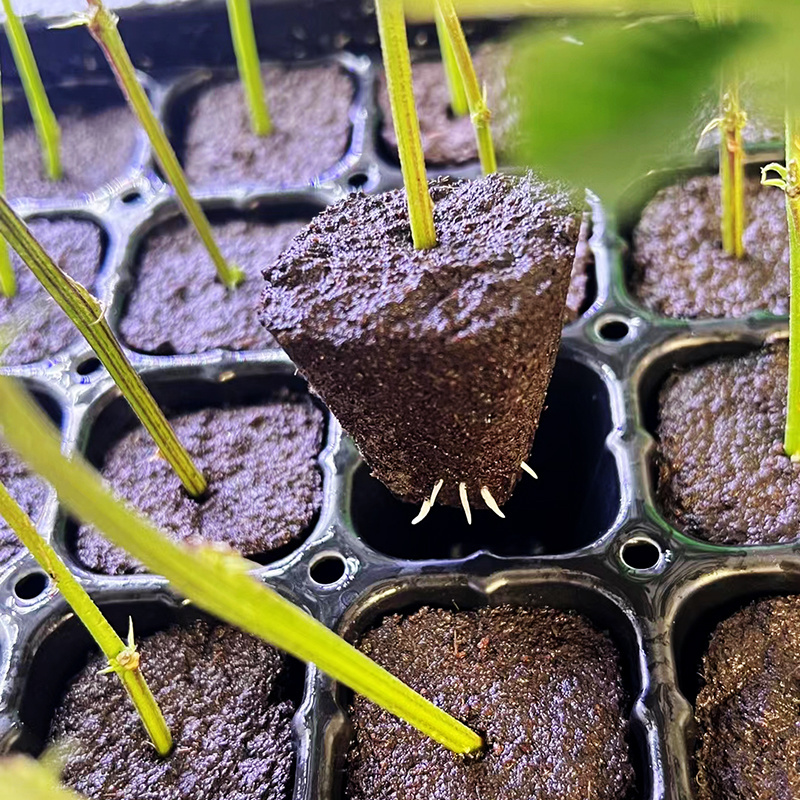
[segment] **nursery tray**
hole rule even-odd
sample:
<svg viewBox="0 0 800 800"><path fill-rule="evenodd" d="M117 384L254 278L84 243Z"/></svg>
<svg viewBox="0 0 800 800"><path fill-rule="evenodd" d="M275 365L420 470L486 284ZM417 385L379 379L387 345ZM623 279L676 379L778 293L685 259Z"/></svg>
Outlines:
<svg viewBox="0 0 800 800"><path fill-rule="evenodd" d="M800 591L800 557L797 546L722 547L695 540L672 528L658 510L654 492L654 419L657 390L671 368L724 353L745 351L787 334L788 320L761 314L742 320L683 321L660 318L640 307L627 288L625 246L597 203L593 205L591 293L582 316L565 328L557 365L531 459L541 480L522 479L504 522L480 511L470 529L456 510L435 509L427 523L411 528L412 513L369 476L353 444L330 417L319 463L325 491L321 514L300 545L253 569L256 575L330 627L353 639L385 613L414 609L423 604L463 608L500 604L547 605L579 611L609 633L621 652L630 705L631 754L637 774L636 796L642 800L685 800L695 795L693 710L700 659L715 624L744 603L764 595ZM367 3L310 2L254 3L256 29L264 60L338 62L350 75L354 88L349 151L320 180L279 188L256 184L215 186L196 193L206 209L282 216L321 209L357 188L373 193L400 186L401 175L379 144L381 118L376 102L379 59L375 21ZM91 649L65 605L30 556L22 554L0 569L0 749L39 753L58 695ZM185 2L162 8L145 3L122 11L121 29L162 119L173 130L184 97L211 75L234 72L223 2ZM131 286L137 249L153 226L180 214L173 194L160 178L144 141L124 175L99 194L63 202L17 201L24 216L79 217L93 221L104 232L105 256L97 288L115 330ZM256 400L282 384L305 391L288 358L278 348L243 352L216 350L200 355L127 355L158 397L172 410ZM78 344L41 363L1 370L22 379L61 424L65 452L83 451L94 461L127 421L116 387L85 345ZM310 666L295 722L296 760L293 800L340 800L344 759L350 739L347 692ZM52 495L39 528L123 631L130 613L140 636L186 615L162 577L151 575L109 577L89 572L74 558L71 523ZM33 44L50 84L78 86L112 81L86 31L51 31L36 17L31 20ZM474 38L491 38L504 30L504 21L469 25ZM422 49L435 39L430 28L413 28L412 41ZM470 177L479 174L475 164L439 173Z"/></svg>

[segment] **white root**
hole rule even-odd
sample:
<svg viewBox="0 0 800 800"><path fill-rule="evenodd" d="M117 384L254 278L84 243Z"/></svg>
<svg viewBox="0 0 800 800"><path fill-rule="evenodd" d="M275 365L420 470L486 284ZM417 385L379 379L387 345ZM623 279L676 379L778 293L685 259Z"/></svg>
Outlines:
<svg viewBox="0 0 800 800"><path fill-rule="evenodd" d="M435 502L436 498L444 483L443 479L440 479L435 485L429 498L423 502L419 513L412 521L411 525L416 525L425 519L431 510Z"/></svg>
<svg viewBox="0 0 800 800"><path fill-rule="evenodd" d="M412 525L416 525L425 519L429 513L432 507L432 504L428 498L422 504L420 510L418 514L411 522Z"/></svg>
<svg viewBox="0 0 800 800"><path fill-rule="evenodd" d="M464 511L468 524L472 525L472 516L469 504L466 485L465 481L464 482L459 483L459 494Z"/></svg>
<svg viewBox="0 0 800 800"><path fill-rule="evenodd" d="M538 475L536 473L527 463L523 461L520 466L522 470L526 472L535 479L538 479Z"/></svg>
<svg viewBox="0 0 800 800"><path fill-rule="evenodd" d="M505 520L505 515L500 509L487 486L483 486L481 489L481 495L488 508L501 518Z"/></svg>

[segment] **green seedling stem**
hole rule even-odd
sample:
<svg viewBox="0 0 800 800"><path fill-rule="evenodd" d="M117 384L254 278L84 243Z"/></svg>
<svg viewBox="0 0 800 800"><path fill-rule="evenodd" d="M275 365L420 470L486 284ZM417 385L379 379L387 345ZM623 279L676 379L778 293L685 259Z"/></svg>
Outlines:
<svg viewBox="0 0 800 800"><path fill-rule="evenodd" d="M189 494L197 498L206 491L207 482L177 438L175 433L140 377L132 367L106 320L100 302L81 285L66 275L48 255L4 197L0 196L0 234L9 243L55 301L80 331L106 368L135 413L153 437L162 455L172 466Z"/></svg>
<svg viewBox="0 0 800 800"><path fill-rule="evenodd" d="M465 116L469 111L469 107L466 92L454 51L438 4L437 3L435 20L442 61L444 69L449 92L451 109L454 115L458 117Z"/></svg>
<svg viewBox="0 0 800 800"><path fill-rule="evenodd" d="M453 0L436 0L437 19L441 18L445 36L449 41L457 63L466 93L470 113L475 131L479 155L483 172L487 175L497 171L497 161L490 126L491 113L488 107L485 88L481 89L467 41L455 9Z"/></svg>
<svg viewBox="0 0 800 800"><path fill-rule="evenodd" d="M748 119L740 104L740 84L736 68L726 67L721 84L720 104L721 116L711 121L702 132L701 137L715 129L719 129L719 164L721 191L721 235L725 252L738 258L744 257L745 200L744 189L744 158L743 131ZM691 0L695 16L702 25L711 26L734 22L736 18L735 9L731 5L726 6L719 0Z"/></svg>
<svg viewBox="0 0 800 800"><path fill-rule="evenodd" d="M376 0L376 10L388 91L397 138L402 173L407 194L410 223L414 248L427 249L434 247L437 242L433 213L433 205L427 179L418 117L413 93L412 72L402 0Z"/></svg>
<svg viewBox="0 0 800 800"><path fill-rule="evenodd" d="M725 87L722 94L722 116L720 120L720 141L719 150L722 210L722 232L723 246L726 252L740 259L745 255L744 242L745 214L743 131L747 118L740 105L739 92L739 82L734 78Z"/></svg>
<svg viewBox="0 0 800 800"><path fill-rule="evenodd" d="M83 800L83 796L75 793L59 785L57 776L39 761L25 755L11 755L0 760L0 800Z"/></svg>
<svg viewBox="0 0 800 800"><path fill-rule="evenodd" d="M13 266L7 244L4 240L0 244L0 293L7 297L13 297L16 293L16 281ZM5 137L4 132L2 82L0 80L0 195L5 194L4 150Z"/></svg>
<svg viewBox="0 0 800 800"><path fill-rule="evenodd" d="M117 28L117 16L105 8L101 0L87 0L92 11L78 20L77 24L86 24L92 36L103 51L123 93L147 134L159 163L175 191L187 217L196 229L216 268L220 279L227 287L233 288L243 281L244 274L239 268L227 262L214 238L210 224L198 202L191 195L186 178L175 153L149 102L146 93L137 78L136 72Z"/></svg>
<svg viewBox="0 0 800 800"><path fill-rule="evenodd" d="M68 461L61 454L58 432L26 393L9 378L0 378L0 426L9 445L57 490L60 499L78 519L93 526L148 567L154 573L166 576L174 589L203 610L262 639L302 660L316 664L322 671L402 719L457 754L478 752L484 744L478 735L400 681L340 637L247 572L252 565L231 551L225 553L211 546L177 544L116 499L89 464L78 454Z"/></svg>
<svg viewBox="0 0 800 800"><path fill-rule="evenodd" d="M786 120L786 166L773 162L762 169L762 184L779 188L785 192L790 248L790 308L789 331L789 370L787 386L787 407L784 446L787 455L795 462L800 461L800 115L789 109ZM767 177L772 173L776 173L777 177Z"/></svg>
<svg viewBox="0 0 800 800"><path fill-rule="evenodd" d="M60 180L63 175L60 151L61 143L60 127L48 100L29 40L23 24L14 12L11 0L1 0L5 16L5 28L17 69L19 73L38 137L42 148L43 164L46 174L50 180Z"/></svg>
<svg viewBox="0 0 800 800"><path fill-rule="evenodd" d="M168 755L172 747L172 738L163 716L140 670L140 658L133 638L132 621L127 644L116 633L87 593L70 572L55 552L38 533L29 517L11 496L4 485L0 481L0 514L43 569L51 578L67 602L86 628L108 660L109 666L108 671L116 674L127 691L156 750L162 756Z"/></svg>
<svg viewBox="0 0 800 800"><path fill-rule="evenodd" d="M268 136L272 130L272 123L266 99L253 25L252 12L249 0L227 0L227 8L232 37L238 68L248 105L253 132L258 136Z"/></svg>

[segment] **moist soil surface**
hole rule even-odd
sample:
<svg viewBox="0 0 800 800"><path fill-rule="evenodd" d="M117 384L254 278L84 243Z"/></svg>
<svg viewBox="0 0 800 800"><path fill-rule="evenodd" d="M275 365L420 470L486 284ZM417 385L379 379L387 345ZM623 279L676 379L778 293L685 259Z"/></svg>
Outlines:
<svg viewBox="0 0 800 800"><path fill-rule="evenodd" d="M359 696L354 699L351 711L355 735L349 752L346 795L349 800L462 800L469 797L478 800L610 800L630 797L634 778L628 750L627 698L622 682L618 651L609 639L581 615L545 608L504 607L459 612L425 608L410 616L389 616L360 640L360 649L433 702L484 735L488 745L485 755L475 762L464 761Z"/></svg>
<svg viewBox="0 0 800 800"><path fill-rule="evenodd" d="M646 308L668 317L740 317L756 311L765 311L781 315L789 314L789 247L784 194L773 187L762 187L755 178L747 178L745 186L746 227L744 237L746 256L742 259L727 255L722 248L720 226L721 213L719 176L699 176L661 190L646 207L633 236L631 291Z"/></svg>
<svg viewBox="0 0 800 800"><path fill-rule="evenodd" d="M278 186L307 184L333 168L346 155L351 135L350 109L354 98L354 86L349 76L337 65L309 67L268 66L263 69L264 83L274 128L270 136L258 137L253 133L240 81L233 80L203 89L189 107L183 146L179 147L188 179L193 185L202 187L247 184Z"/></svg>
<svg viewBox="0 0 800 800"><path fill-rule="evenodd" d="M667 381L660 394L660 418L658 426L659 501L667 518L684 533L720 544L772 544L796 541L800 527L800 463L793 463L783 449L788 361L788 347L781 343L743 357L721 359L677 373Z"/></svg>
<svg viewBox="0 0 800 800"><path fill-rule="evenodd" d="M287 693L286 659L269 645L227 626L199 621L184 628L174 627L140 642L141 669L165 717L174 739L174 751L165 759L158 758L117 676L96 674L107 664L100 656L93 658L70 686L54 717L50 734L51 742L66 740L72 745L61 777L66 784L92 800L248 800L252 798L279 800L290 797L294 763L291 722L296 706Z"/></svg>
<svg viewBox="0 0 800 800"><path fill-rule="evenodd" d="M35 522L42 511L47 497L47 486L38 478L30 473L18 458L0 444L0 481L25 512ZM2 517L0 517L0 569L20 552L25 549Z"/></svg>
<svg viewBox="0 0 800 800"><path fill-rule="evenodd" d="M703 660L702 675L703 685L696 702L699 745L696 753L698 800L793 800L800 796L800 727L797 722L800 699L798 668L800 661L800 595L759 600L721 623L715 631Z"/></svg>
<svg viewBox="0 0 800 800"><path fill-rule="evenodd" d="M82 340L73 323L48 295L34 275L11 250L13 265L17 280L17 295L11 299L0 296L0 326L9 325L11 340L8 346L0 355L3 364L9 366L32 363L54 355L68 346ZM64 271L91 291L101 263L102 253L102 239L100 230L91 222L74 219L52 219L37 218L27 224L45 250Z"/></svg>
<svg viewBox="0 0 800 800"><path fill-rule="evenodd" d="M5 176L7 195L11 198L25 197L43 199L74 197L99 190L113 180L125 177L132 167L139 142L139 128L135 118L124 104L90 112L73 108L56 114L61 130L63 177L60 181L50 181L45 175L39 141L32 123L10 124L5 141Z"/></svg>
<svg viewBox="0 0 800 800"><path fill-rule="evenodd" d="M442 61L419 61L413 64L414 93L422 137L423 149L426 162L434 166L460 166L479 159L474 130L469 114L457 117L453 115L450 105L450 97ZM506 95L506 75L511 58L510 50L502 45L489 44L481 47L475 54L474 61L479 80L487 88L493 136L499 155L509 143L514 122L511 105ZM383 116L382 139L394 161L399 163L398 149L384 73L380 72L378 103Z"/></svg>
<svg viewBox="0 0 800 800"><path fill-rule="evenodd" d="M126 435L108 450L101 472L118 494L141 511L176 541L197 538L207 542L224 542L246 557L267 554L296 542L307 533L322 504L322 481L317 459L322 446L324 424L322 412L307 398L286 393L269 404L228 409L212 408L170 419L179 438L210 483L206 497L199 501L189 498L169 464L160 456L150 435L141 427ZM77 533L76 548L78 559L92 571L110 574L144 572L144 568L93 530L83 525Z"/></svg>
<svg viewBox="0 0 800 800"><path fill-rule="evenodd" d="M459 483L464 483L471 504L482 508L481 489L486 486L499 504L506 502L521 474L520 464L529 454L559 344L567 290L576 255L581 220L572 197L532 177L494 175L478 181L439 180L431 185L439 244L430 250L416 250L412 244L404 191L352 196L318 215L274 265L263 272L267 283L262 319L358 445L376 477L404 500L423 502L439 479L444 482L438 501L459 506Z"/></svg>
<svg viewBox="0 0 800 800"><path fill-rule="evenodd" d="M249 350L275 346L275 341L257 321L258 298L262 287L259 268L276 259L306 223L301 221L287 221L270 224L237 218L214 226L215 238L227 258L245 271L245 281L234 290L227 290L220 281L208 254L195 232L179 219L157 228L146 240L140 257L138 271L120 325L121 338L133 349L150 354L178 354L199 353L218 348Z"/></svg>

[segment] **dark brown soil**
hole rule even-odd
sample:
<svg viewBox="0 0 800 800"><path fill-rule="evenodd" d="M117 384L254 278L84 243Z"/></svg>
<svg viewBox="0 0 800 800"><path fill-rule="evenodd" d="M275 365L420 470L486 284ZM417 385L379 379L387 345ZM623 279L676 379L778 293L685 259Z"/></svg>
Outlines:
<svg viewBox="0 0 800 800"><path fill-rule="evenodd" d="M41 480L29 472L16 456L0 444L0 481L22 508L35 522L41 513L47 498L47 488ZM0 517L0 569L24 548L2 517Z"/></svg>
<svg viewBox="0 0 800 800"><path fill-rule="evenodd" d="M721 243L720 221L721 209L718 176L699 176L661 190L645 209L634 235L632 291L643 305L654 312L670 317L740 317L756 311L767 311L781 315L788 314L789 294L789 249L784 194L773 187L762 187L754 177L746 181L746 207L747 223L744 239L747 256L741 260L724 253Z"/></svg>
<svg viewBox="0 0 800 800"><path fill-rule="evenodd" d="M419 119L426 162L433 166L459 166L478 159L474 129L469 115L455 118L450 108L450 97L442 63L438 61L419 61L413 65L414 92ZM492 130L498 154L509 144L511 131L515 121L510 102L506 95L506 77L511 55L510 50L502 45L490 44L480 48L474 56L475 67L480 81L487 86L489 107L492 113ZM384 73L380 74L378 102L383 115L382 137L394 160L398 161L397 140L393 124Z"/></svg>
<svg viewBox="0 0 800 800"><path fill-rule="evenodd" d="M245 556L263 555L297 541L306 533L322 503L322 482L317 460L323 437L323 414L308 398L286 394L267 405L226 409L214 408L175 417L171 420L179 438L209 481L208 497L199 502L188 497L171 467L158 453L151 437L140 427L124 437L109 450L101 472L118 494L136 507L176 541L197 537L205 541L226 543ZM77 533L77 558L90 569L110 575L145 571L142 566L91 529L83 526Z"/></svg>
<svg viewBox="0 0 800 800"><path fill-rule="evenodd" d="M217 348L248 350L275 346L275 341L257 321L257 306L262 284L259 269L276 259L306 222L290 221L269 224L243 219L237 219L213 226L216 240L226 256L246 272L245 281L234 291L227 290L219 280L207 252L194 231L181 220L175 220L156 229L144 242L135 282L120 324L120 333L126 344L136 350L152 354L199 353Z"/></svg>
<svg viewBox="0 0 800 800"><path fill-rule="evenodd" d="M11 250L18 287L16 296L11 299L0 296L0 326L8 325L13 340L0 355L1 362L8 366L35 362L54 355L82 338L71 321L47 294L33 274ZM53 220L41 218L30 221L29 226L46 251L62 269L90 291L101 265L102 251L101 231L91 222L75 219L63 219Z"/></svg>
<svg viewBox="0 0 800 800"><path fill-rule="evenodd" d="M10 198L59 198L74 197L99 190L114 179L123 178L132 166L139 139L139 127L134 117L125 104L92 112L81 109L72 109L57 113L62 135L62 154L64 177L56 183L45 178L39 141L32 123L10 125L5 142L5 175L7 194Z"/></svg>
<svg viewBox="0 0 800 800"><path fill-rule="evenodd" d="M559 343L566 295L579 237L580 217L571 198L534 178L497 175L478 181L438 181L432 184L439 245L425 252L413 249L404 192L352 196L318 215L277 262L265 271L264 322L356 442L375 475L398 496L414 503L423 501L440 478L444 481L440 502L459 505L458 483L465 482L471 504L482 508L481 487L487 486L498 503L506 502L520 476L520 463L529 454Z"/></svg>
<svg viewBox="0 0 800 800"><path fill-rule="evenodd" d="M700 738L697 754L698 800L794 800L800 796L800 727L797 722L800 709L800 595L760 600L721 623L716 630L703 660L702 677L704 684L695 705Z"/></svg>
<svg viewBox="0 0 800 800"><path fill-rule="evenodd" d="M679 528L691 535L720 544L768 544L796 541L800 527L800 463L793 463L783 450L788 362L787 345L776 345L744 357L720 359L673 375L660 393L659 452L659 499L666 516Z"/></svg>
<svg viewBox="0 0 800 800"><path fill-rule="evenodd" d="M610 640L582 616L546 608L526 609L507 607L460 612L424 608L411 616L390 616L362 638L360 649L441 707L484 735L489 745L486 755L475 763L467 763L359 696L353 702L354 739L348 756L347 797L351 800L463 800L470 797L479 800L606 800L628 798L634 775L628 756L626 709L628 701L622 683L618 652Z"/></svg>
<svg viewBox="0 0 800 800"><path fill-rule="evenodd" d="M72 745L61 777L66 784L92 800L251 800L279 800L290 797L294 762L290 723L296 706L286 695L286 659L270 646L230 627L199 621L185 628L174 627L140 642L142 671L163 712L174 739L174 751L165 759L158 758L119 680L113 675L100 676L96 673L106 665L101 657L93 658L69 688L52 722L51 741L68 740Z"/></svg>
<svg viewBox="0 0 800 800"><path fill-rule="evenodd" d="M236 80L218 84L201 92L189 110L183 153L184 166L190 182L197 186L244 184L277 186L306 184L334 167L347 151L351 134L350 108L355 97L352 80L336 65L309 67L268 66L262 70L274 129L269 137L257 137L252 132L240 82Z"/></svg>

